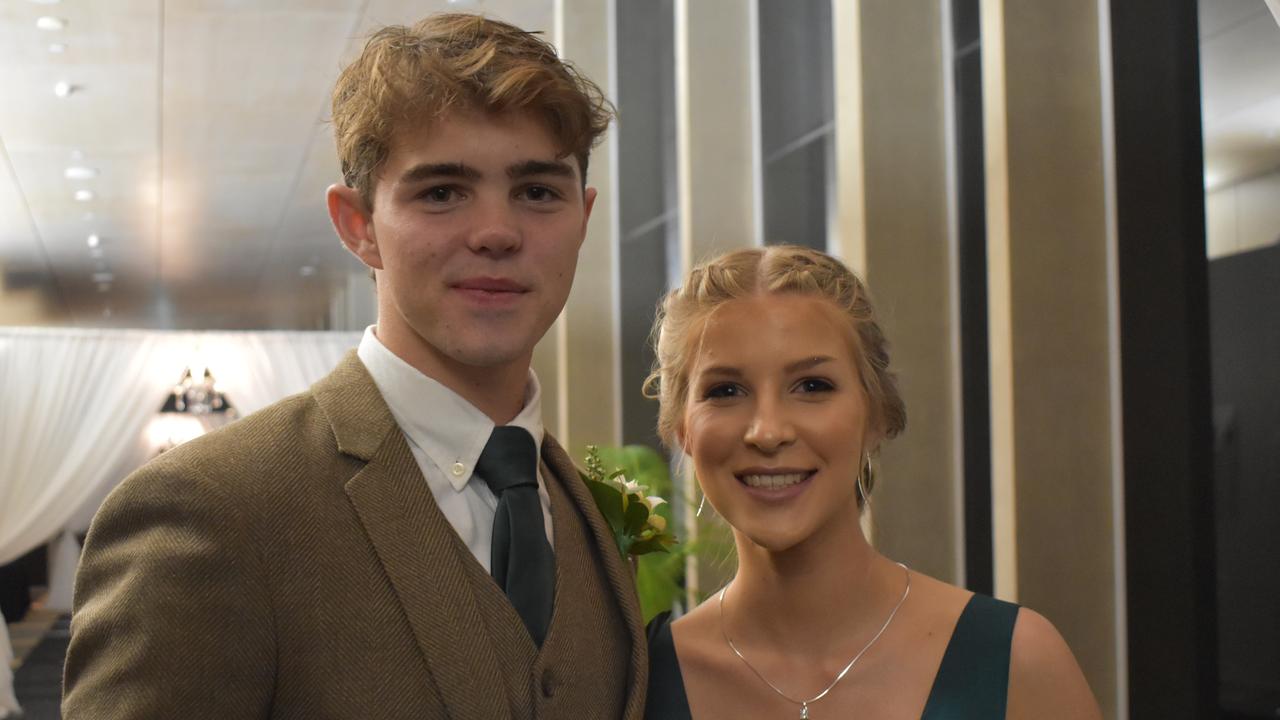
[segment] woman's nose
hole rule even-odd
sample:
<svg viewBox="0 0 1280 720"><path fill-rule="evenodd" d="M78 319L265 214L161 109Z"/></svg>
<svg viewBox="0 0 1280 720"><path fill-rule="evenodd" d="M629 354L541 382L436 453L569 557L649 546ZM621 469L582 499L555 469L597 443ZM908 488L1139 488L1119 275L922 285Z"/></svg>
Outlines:
<svg viewBox="0 0 1280 720"><path fill-rule="evenodd" d="M767 399L757 404L750 424L744 438L747 443L765 452L773 452L794 442L795 438L795 428L780 403Z"/></svg>

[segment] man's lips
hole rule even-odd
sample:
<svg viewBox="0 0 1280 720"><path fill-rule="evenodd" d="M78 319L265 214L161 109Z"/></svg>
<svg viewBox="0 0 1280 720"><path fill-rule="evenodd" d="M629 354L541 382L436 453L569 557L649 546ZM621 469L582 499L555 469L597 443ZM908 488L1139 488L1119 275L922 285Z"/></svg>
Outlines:
<svg viewBox="0 0 1280 720"><path fill-rule="evenodd" d="M453 284L454 289L477 292L494 293L523 293L528 292L528 288L520 283L510 279L493 277L476 277L462 280Z"/></svg>

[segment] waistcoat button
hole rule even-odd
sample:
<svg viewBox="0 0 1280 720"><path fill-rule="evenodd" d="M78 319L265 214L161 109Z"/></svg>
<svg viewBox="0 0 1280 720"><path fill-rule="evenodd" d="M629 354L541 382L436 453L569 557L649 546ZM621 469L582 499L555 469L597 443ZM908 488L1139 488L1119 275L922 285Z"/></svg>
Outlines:
<svg viewBox="0 0 1280 720"><path fill-rule="evenodd" d="M554 677L550 669L543 672L541 687L544 697L549 698L554 697L555 687Z"/></svg>

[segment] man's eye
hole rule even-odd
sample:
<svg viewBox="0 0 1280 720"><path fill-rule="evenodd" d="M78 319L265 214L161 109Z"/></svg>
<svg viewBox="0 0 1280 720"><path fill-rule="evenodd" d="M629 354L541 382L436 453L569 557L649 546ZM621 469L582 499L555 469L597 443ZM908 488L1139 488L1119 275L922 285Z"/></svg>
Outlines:
<svg viewBox="0 0 1280 720"><path fill-rule="evenodd" d="M827 392L834 389L834 385L828 380L821 378L806 378L797 383L797 388L800 392L807 393L814 393Z"/></svg>
<svg viewBox="0 0 1280 720"><path fill-rule="evenodd" d="M428 189L420 196L425 199L434 202L445 203L457 199L458 195L457 189L450 186L437 186Z"/></svg>
<svg viewBox="0 0 1280 720"><path fill-rule="evenodd" d="M557 193L549 187L539 185L530 186L524 190L524 194L527 199L536 202L543 202L555 199L557 197Z"/></svg>

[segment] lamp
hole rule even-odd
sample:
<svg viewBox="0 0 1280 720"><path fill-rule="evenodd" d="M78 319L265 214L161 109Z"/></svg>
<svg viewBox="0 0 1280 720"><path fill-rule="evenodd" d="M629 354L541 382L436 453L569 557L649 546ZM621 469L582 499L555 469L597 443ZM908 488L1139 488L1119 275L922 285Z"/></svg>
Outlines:
<svg viewBox="0 0 1280 720"><path fill-rule="evenodd" d="M214 413L226 413L232 409L225 397L218 389L215 378L208 368L200 368L194 375L191 368L186 367L180 380L173 388L160 412L188 413L198 415Z"/></svg>

